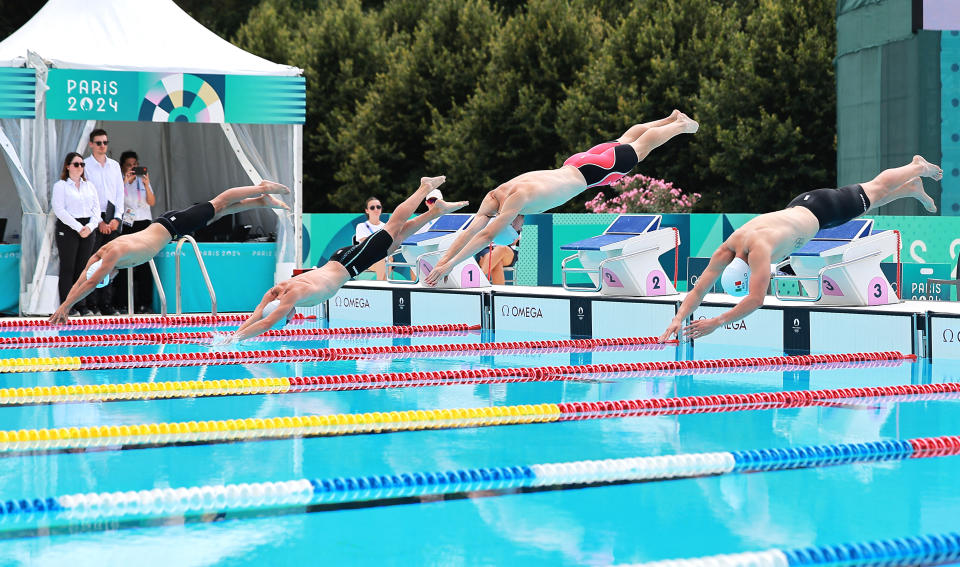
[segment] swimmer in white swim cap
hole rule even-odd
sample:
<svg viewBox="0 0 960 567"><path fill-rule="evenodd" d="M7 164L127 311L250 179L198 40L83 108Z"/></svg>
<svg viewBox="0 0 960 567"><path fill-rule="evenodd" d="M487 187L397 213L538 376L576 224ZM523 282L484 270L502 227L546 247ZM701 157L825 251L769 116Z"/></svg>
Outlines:
<svg viewBox="0 0 960 567"><path fill-rule="evenodd" d="M261 334L292 314L295 307L305 307L317 305L334 296L346 282L396 250L402 242L432 220L466 206L467 202L448 203L438 198L427 212L410 219L422 200L445 181L444 176L430 178L424 177L416 191L396 208L382 229L373 234L360 243L344 247L334 252L328 262L321 267L300 274L269 289L253 313L234 333L233 341L239 341Z"/></svg>
<svg viewBox="0 0 960 567"><path fill-rule="evenodd" d="M692 290L688 292L676 315L659 338L662 342L675 336L680 339L693 339L705 336L723 325L740 320L762 306L771 280L770 265L779 262L804 245L822 229L838 226L894 200L907 197L915 199L929 212L936 211L935 201L924 191L921 176L937 180L942 178L942 169L919 156L915 156L910 163L902 167L885 170L870 181L837 189L818 189L801 194L790 202L786 209L757 216L739 228L714 252L708 265ZM684 327L684 321L691 316L719 278L725 291L732 295L746 294L735 307L716 317L696 320Z"/></svg>

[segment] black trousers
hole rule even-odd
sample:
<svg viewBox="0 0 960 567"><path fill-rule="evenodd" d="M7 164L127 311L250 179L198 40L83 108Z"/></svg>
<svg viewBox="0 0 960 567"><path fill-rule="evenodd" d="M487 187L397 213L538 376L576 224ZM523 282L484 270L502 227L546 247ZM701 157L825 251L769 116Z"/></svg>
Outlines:
<svg viewBox="0 0 960 567"><path fill-rule="evenodd" d="M148 262L134 267L134 304L135 308L146 307L152 306L153 283L152 276ZM122 270L118 278L122 283L118 284L118 295L116 303L120 305L125 305L128 297L128 270ZM123 234L131 234L141 231L151 224L152 220L139 220L130 225L124 225Z"/></svg>
<svg viewBox="0 0 960 567"><path fill-rule="evenodd" d="M74 283L78 280L92 254L96 238L93 233L83 238L74 230L57 219L55 231L55 237L60 259L60 265L58 289L61 303L65 300ZM82 224L89 222L89 218L80 218L75 219ZM82 300L77 303L77 307L83 306L86 302Z"/></svg>
<svg viewBox="0 0 960 567"><path fill-rule="evenodd" d="M115 292L117 288L116 279L111 279L110 283L106 286L95 290L90 296L91 300L88 300L88 307L95 307L102 311L117 307L114 300ZM99 229L95 229L96 239L95 247L98 249L110 242L120 235L119 229L109 234L100 233ZM103 221L109 223L111 219L102 218ZM105 213L101 213L101 217L105 217Z"/></svg>

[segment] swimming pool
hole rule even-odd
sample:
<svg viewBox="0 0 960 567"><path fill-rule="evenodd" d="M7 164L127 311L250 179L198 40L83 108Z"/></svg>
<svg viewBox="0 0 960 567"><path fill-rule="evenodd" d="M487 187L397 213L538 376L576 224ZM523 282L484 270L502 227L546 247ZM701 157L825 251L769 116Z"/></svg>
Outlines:
<svg viewBox="0 0 960 567"><path fill-rule="evenodd" d="M113 335L93 346L35 340L33 346L0 350L0 359L38 357L56 361L96 355L136 355L121 367L6 373L4 387L49 387L0 393L0 431L77 428L67 439L42 440L45 434L0 437L4 511L0 519L0 564L279 565L322 561L337 564L620 564L920 536L960 530L955 482L960 466L957 456L903 459L903 445L866 444L953 435L960 430L956 393L927 391L925 384L951 384L960 372L959 362L899 360L819 364L771 359L783 352L737 346L736 357L756 357L767 366L670 369L684 360L730 360L730 347L632 344L563 346L529 343L569 337L472 330L285 336L245 344L238 350L259 355L209 364L190 362L189 353L213 353L202 339L179 334L205 328L147 328L64 329L56 335ZM813 459L802 468L744 473L726 466L726 454L771 449L853 444L857 462L831 465L840 457ZM868 397L821 393L808 399L792 393L875 386ZM266 353L314 349L296 361L274 362ZM0 337L49 336L53 332L32 329L4 329ZM125 345L124 335L166 333L163 340ZM700 454L685 461L624 461L629 458ZM130 426L192 422L193 426L138 430ZM683 407L649 399L693 399ZM234 492L210 488L249 483ZM172 389L149 389L148 383L168 383ZM281 380L290 377L317 377L312 382ZM609 406L603 401L637 401Z"/></svg>

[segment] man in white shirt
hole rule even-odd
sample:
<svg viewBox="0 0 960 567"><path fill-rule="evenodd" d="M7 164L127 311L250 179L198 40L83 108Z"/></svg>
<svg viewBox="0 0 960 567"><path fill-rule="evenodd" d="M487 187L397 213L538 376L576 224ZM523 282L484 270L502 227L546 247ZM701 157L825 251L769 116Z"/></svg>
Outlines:
<svg viewBox="0 0 960 567"><path fill-rule="evenodd" d="M124 211L124 182L119 163L107 156L109 142L107 132L102 129L95 129L89 135L89 146L92 154L84 160L87 179L96 186L100 205L101 221L98 226L96 248L100 248L111 241L119 235ZM114 315L118 313L113 301L113 291L115 286L112 281L111 284L95 291L94 303L103 315Z"/></svg>

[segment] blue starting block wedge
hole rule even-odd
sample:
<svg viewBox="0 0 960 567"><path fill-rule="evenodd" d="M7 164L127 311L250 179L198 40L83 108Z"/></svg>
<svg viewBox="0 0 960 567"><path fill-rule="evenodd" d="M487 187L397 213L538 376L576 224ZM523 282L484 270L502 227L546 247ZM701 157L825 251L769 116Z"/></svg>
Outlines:
<svg viewBox="0 0 960 567"><path fill-rule="evenodd" d="M577 252L562 261L561 268L563 288L572 291L597 291L605 295L636 296L651 296L677 294L676 289L659 262L661 255L676 249L679 244L679 234L675 228L660 228L662 216L658 215L620 215L601 235L561 246L561 250ZM594 287L573 287L567 284L568 275L575 273L587 274ZM568 267L568 263L576 259L580 261L582 268Z"/></svg>
<svg viewBox="0 0 960 567"><path fill-rule="evenodd" d="M398 250L386 263L388 281L400 284L416 284L433 269L440 257L449 249L459 232L467 227L474 215L470 214L452 214L441 216L426 231L412 235L403 242ZM446 280L437 285L438 288L462 288L485 287L490 285L476 261L472 258L468 258L455 267ZM400 267L410 268L414 279L406 279L398 276L394 270ZM399 253L407 261L395 259Z"/></svg>
<svg viewBox="0 0 960 567"><path fill-rule="evenodd" d="M898 252L898 240L894 231L883 231L873 232L873 219L855 219L842 225L820 231L805 245L779 265L790 264L796 276L774 276L774 287L778 300L805 301L826 305L864 306L871 305L883 305L900 302L895 291L883 274L880 267L882 261ZM777 281L799 281L805 296L781 296Z"/></svg>

